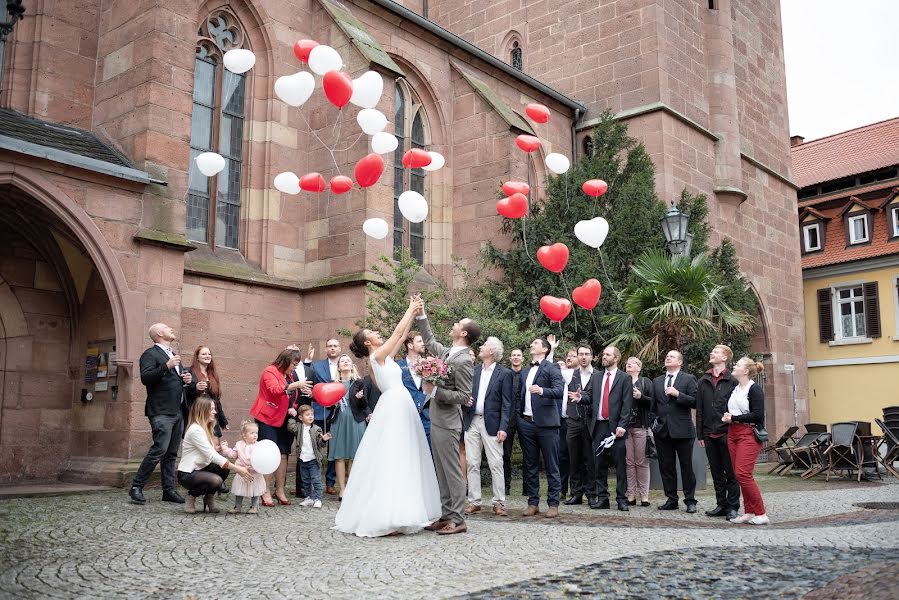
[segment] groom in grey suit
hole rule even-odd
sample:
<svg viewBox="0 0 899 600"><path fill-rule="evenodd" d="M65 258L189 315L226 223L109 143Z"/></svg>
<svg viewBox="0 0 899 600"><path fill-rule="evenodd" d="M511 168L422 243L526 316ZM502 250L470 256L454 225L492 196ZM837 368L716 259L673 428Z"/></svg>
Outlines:
<svg viewBox="0 0 899 600"><path fill-rule="evenodd" d="M442 535L466 532L467 528L463 515L466 492L466 487L460 459L460 445L463 428L462 423L462 406L471 404L473 372L473 363L467 349L480 337L480 327L471 319L463 319L453 325L451 332L452 344L448 349L435 339L423 308L417 317L419 329L426 347L431 354L444 360L450 368L450 373L445 384L438 386L422 381L422 387L430 403L431 435L432 450L441 499L442 515L439 519L426 528Z"/></svg>

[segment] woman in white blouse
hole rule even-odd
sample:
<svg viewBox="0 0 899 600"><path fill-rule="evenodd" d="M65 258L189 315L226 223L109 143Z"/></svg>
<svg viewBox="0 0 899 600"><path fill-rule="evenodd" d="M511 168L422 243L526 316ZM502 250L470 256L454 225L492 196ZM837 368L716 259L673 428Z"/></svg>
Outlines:
<svg viewBox="0 0 899 600"><path fill-rule="evenodd" d="M181 460L178 466L178 482L188 490L188 496L185 503L185 512L192 513L196 512L195 501L198 496L204 496L204 510L214 514L219 512L214 503L216 493L230 470L246 478L251 478L247 469L229 461L215 450L213 443L213 429L216 413L213 401L207 397L199 397L193 404L190 410L187 429L182 443Z"/></svg>
<svg viewBox="0 0 899 600"><path fill-rule="evenodd" d="M754 382L754 378L764 370L763 365L743 356L733 367L732 375L739 382L731 394L728 404L728 411L722 416L722 421L730 424L728 435L728 446L735 475L742 492L744 507L744 514L731 520L732 523L746 523L754 525L764 525L769 523L764 504L753 474L756 460L763 445L755 438L754 427L764 427L764 392L761 386Z"/></svg>

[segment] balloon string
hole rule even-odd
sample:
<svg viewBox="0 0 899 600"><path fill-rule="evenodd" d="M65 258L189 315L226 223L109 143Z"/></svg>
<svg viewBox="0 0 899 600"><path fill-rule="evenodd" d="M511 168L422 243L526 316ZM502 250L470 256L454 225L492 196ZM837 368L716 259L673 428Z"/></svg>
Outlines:
<svg viewBox="0 0 899 600"><path fill-rule="evenodd" d="M597 335L598 338L599 334L599 331L598 326L593 313L593 309L589 311L591 318L591 319L594 325L595 331Z"/></svg>
<svg viewBox="0 0 899 600"><path fill-rule="evenodd" d="M526 235L526 229L527 217L522 218L522 235L527 256L533 265L534 263L535 267L537 263L531 255L528 247Z"/></svg>
<svg viewBox="0 0 899 600"><path fill-rule="evenodd" d="M572 313L574 320L574 327L576 333L577 331L577 321L576 312L574 309L574 303L573 298L568 290L567 282L565 280L564 273L560 272L561 279L565 290L568 297L572 304Z"/></svg>
<svg viewBox="0 0 899 600"><path fill-rule="evenodd" d="M335 152L341 152L349 150L351 148L356 145L362 136L366 134L363 132L358 135L356 139L347 146L343 148L335 149Z"/></svg>
<svg viewBox="0 0 899 600"><path fill-rule="evenodd" d="M602 268L611 289L613 293L614 293L617 297L618 293L614 286L613 282L607 271L603 253L602 249L600 247L599 253L601 260Z"/></svg>
<svg viewBox="0 0 899 600"><path fill-rule="evenodd" d="M311 126L305 114L300 110L300 114L309 130L319 142L329 153L331 157L335 167L338 173L341 171L334 155L334 151L325 143L317 133ZM340 117L338 114L338 121Z"/></svg>

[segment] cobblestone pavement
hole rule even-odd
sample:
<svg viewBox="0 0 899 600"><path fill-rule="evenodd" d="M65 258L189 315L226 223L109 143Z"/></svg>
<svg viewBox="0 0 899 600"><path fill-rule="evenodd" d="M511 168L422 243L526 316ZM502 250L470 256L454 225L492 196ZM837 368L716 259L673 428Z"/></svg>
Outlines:
<svg viewBox="0 0 899 600"><path fill-rule="evenodd" d="M563 506L560 520L482 514L470 520L468 534L440 537L430 533L375 539L359 539L330 530L338 504L330 498L322 510L292 506L263 509L259 515L186 515L176 505L159 502L160 491L147 489L147 506L130 505L123 490L56 497L0 500L0 598L114 598L237 599L254 597L283 598L441 598L474 594L478 597L741 598L852 597L851 591L886 574L895 585L899 547L899 511L860 509L854 503L899 501L899 483L840 485L797 484L800 490L771 491L784 483L763 478L762 487L772 527L737 526L701 515L712 504L707 493L701 497L699 515L635 507L628 514ZM517 495L508 502L510 515L518 515L526 501ZM868 585L866 598L884 597L882 587ZM662 501L654 491L653 504Z"/></svg>

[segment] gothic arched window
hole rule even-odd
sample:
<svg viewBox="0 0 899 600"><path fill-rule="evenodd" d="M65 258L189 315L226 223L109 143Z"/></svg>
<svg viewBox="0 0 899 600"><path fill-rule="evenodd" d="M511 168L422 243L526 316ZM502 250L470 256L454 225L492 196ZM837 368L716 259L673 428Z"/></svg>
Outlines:
<svg viewBox="0 0 899 600"><path fill-rule="evenodd" d="M519 41L515 40L512 44L510 60L512 67L522 72L523 68L522 49Z"/></svg>
<svg viewBox="0 0 899 600"><path fill-rule="evenodd" d="M585 156L589 157L593 157L594 144L591 136L588 135L583 138L583 151Z"/></svg>
<svg viewBox="0 0 899 600"><path fill-rule="evenodd" d="M244 33L235 15L226 9L220 9L210 14L199 29L196 47L190 148L189 183L186 235L190 240L228 248L238 248L239 239L241 195L241 178L243 158L243 132L245 112L246 78L223 68L223 54L231 49L246 47ZM206 177L199 172L194 159L198 154L209 151L221 154L226 160L226 168L214 177Z"/></svg>
<svg viewBox="0 0 899 600"><path fill-rule="evenodd" d="M402 164L402 158L405 152L412 148L424 148L428 145L427 126L427 118L419 99L412 89L402 81L395 84L395 135L399 142L394 157L394 204L393 241L394 255L398 256L403 248L408 248L412 257L420 264L424 264L424 222L418 223L408 222L399 210L398 201L400 195L407 189L418 192L427 198L425 187L425 178L426 172L422 169L405 169Z"/></svg>

